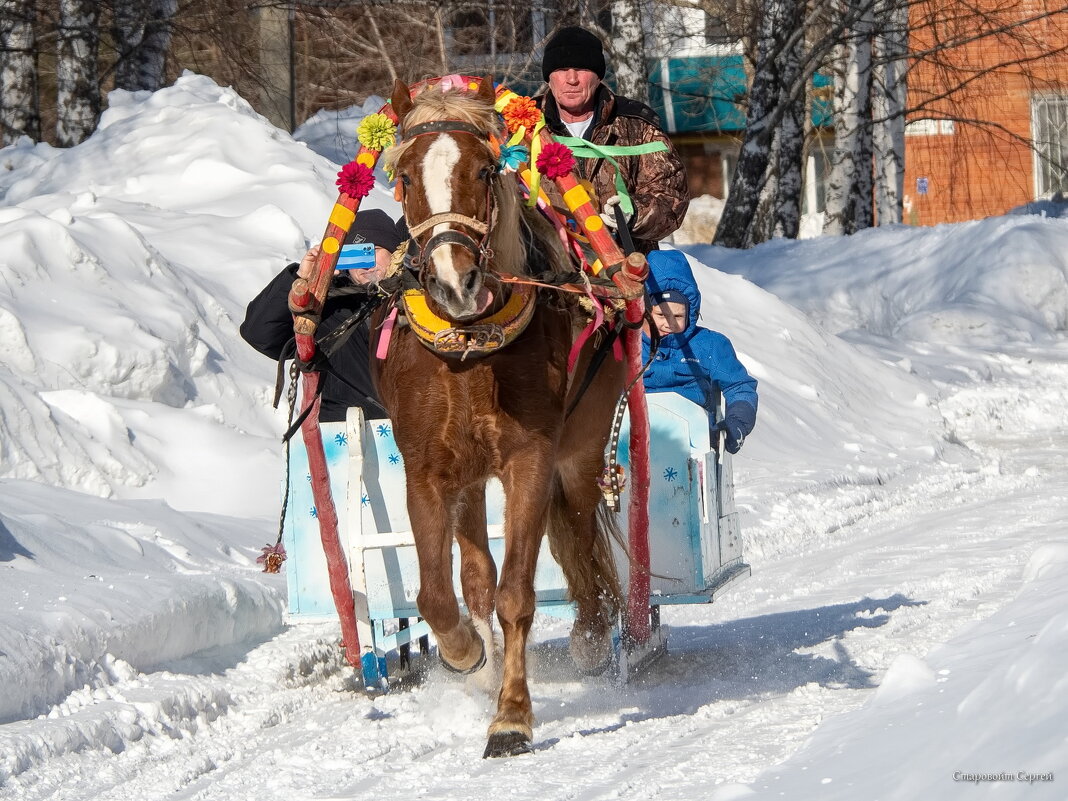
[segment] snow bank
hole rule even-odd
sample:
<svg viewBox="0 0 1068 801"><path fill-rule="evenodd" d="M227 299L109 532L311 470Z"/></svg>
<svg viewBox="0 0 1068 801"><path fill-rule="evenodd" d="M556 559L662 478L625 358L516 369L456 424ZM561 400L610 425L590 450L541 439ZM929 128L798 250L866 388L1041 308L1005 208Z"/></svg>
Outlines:
<svg viewBox="0 0 1068 801"><path fill-rule="evenodd" d="M776 240L742 253L708 246L686 246L685 251L721 271L742 275L799 309L826 330L839 335L872 335L910 342L991 346L1048 339L1068 327L1068 224L1062 219L1020 215L928 228L897 226L863 231L845 240L829 236L800 242Z"/></svg>
<svg viewBox="0 0 1068 801"><path fill-rule="evenodd" d="M7 481L0 483L0 625L0 722L36 716L77 687L101 687L113 679L115 659L144 672L203 649L266 638L281 629L284 592L282 577L263 575L253 561L265 535L262 526L234 518L178 514L158 501L106 501L87 495L29 482Z"/></svg>

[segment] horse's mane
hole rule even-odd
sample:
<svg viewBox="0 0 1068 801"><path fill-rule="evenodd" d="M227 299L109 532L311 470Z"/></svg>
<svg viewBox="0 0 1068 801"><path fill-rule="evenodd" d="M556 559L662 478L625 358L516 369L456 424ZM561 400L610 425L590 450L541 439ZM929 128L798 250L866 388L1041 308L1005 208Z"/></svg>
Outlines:
<svg viewBox="0 0 1068 801"><path fill-rule="evenodd" d="M494 268L503 274L522 275L543 269L555 272L566 272L572 269L567 255L553 227L535 210L528 208L522 203L514 176L499 173L493 185L497 214L489 243L494 253ZM475 126L486 133L486 138L476 140L491 158L494 154L489 138L500 141L505 134L502 121L492 104L465 90L451 89L443 92L432 86L413 98L413 107L401 122L403 128L441 120L458 120ZM408 139L386 150L383 157L386 170L392 170L416 140Z"/></svg>
<svg viewBox="0 0 1068 801"><path fill-rule="evenodd" d="M491 135L499 139L503 132L502 122L493 105L464 90L452 89L443 92L431 86L414 97L412 108L401 122L401 134L408 128L425 123L443 120L458 120L474 126L486 133L486 140L479 140L487 152L492 154L489 139ZM388 170L392 170L416 140L406 139L387 149L383 154L384 167Z"/></svg>

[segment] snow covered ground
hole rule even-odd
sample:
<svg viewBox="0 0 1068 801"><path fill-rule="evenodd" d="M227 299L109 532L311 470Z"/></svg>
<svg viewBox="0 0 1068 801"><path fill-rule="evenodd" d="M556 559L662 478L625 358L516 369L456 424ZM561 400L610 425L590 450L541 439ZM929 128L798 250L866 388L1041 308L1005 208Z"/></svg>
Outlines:
<svg viewBox="0 0 1068 801"><path fill-rule="evenodd" d="M648 675L627 686L578 677L568 666L564 623L538 617L532 648L536 754L499 762L480 759L492 700L435 668L413 689L369 699L339 659L335 626L286 624L284 580L260 573L254 558L277 534L283 414L270 409L274 367L236 335L246 301L279 269L320 235L334 195L336 136L357 118L315 120L300 133L315 149L270 126L232 92L196 75L152 95L114 93L98 133L70 151L24 142L0 152L0 799L311 799L511 797L537 799L1060 799L1068 797L1068 371L1068 224L1053 206L962 225L872 230L844 239L773 242L743 253L688 245L704 295L703 322L729 335L761 386L760 422L734 465L751 577L714 606L666 609L671 651ZM383 183L367 204L397 211Z"/></svg>

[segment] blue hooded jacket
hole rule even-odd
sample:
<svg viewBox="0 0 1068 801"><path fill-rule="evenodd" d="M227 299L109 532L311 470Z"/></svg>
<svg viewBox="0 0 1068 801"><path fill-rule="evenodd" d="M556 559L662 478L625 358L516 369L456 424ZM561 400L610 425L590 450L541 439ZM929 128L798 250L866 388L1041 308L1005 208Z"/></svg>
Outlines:
<svg viewBox="0 0 1068 801"><path fill-rule="evenodd" d="M724 417L729 443L733 432L738 445L754 428L758 401L756 380L750 376L739 360L729 339L722 334L699 326L697 320L701 305L701 297L690 267L683 253L676 251L654 251L648 255L650 272L647 287L651 297L667 291L680 293L688 300L687 325L684 332L662 336L655 359L645 374L644 381L647 392L674 391L703 406L711 413L714 409L716 387L722 393L726 408ZM647 335L643 337L643 360L648 360L650 341Z"/></svg>

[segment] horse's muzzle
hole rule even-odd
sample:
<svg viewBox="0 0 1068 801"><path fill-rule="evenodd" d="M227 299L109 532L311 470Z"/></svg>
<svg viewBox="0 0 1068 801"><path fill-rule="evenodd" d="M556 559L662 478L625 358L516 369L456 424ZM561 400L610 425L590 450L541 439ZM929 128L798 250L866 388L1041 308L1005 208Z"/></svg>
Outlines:
<svg viewBox="0 0 1068 801"><path fill-rule="evenodd" d="M485 284L482 273L477 267L473 267L456 282L445 280L436 274L427 276L425 283L426 291L447 318L458 323L470 322L483 316L492 305L494 298L492 291Z"/></svg>

